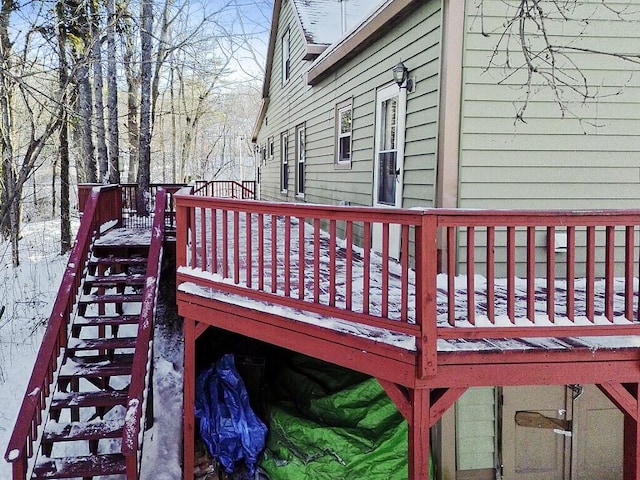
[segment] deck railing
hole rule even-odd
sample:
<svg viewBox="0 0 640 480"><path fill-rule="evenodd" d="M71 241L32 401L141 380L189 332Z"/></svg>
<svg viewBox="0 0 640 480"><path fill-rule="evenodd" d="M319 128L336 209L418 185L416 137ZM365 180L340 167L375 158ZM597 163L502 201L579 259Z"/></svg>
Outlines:
<svg viewBox="0 0 640 480"><path fill-rule="evenodd" d="M120 189L115 186L93 186L86 196L83 206L85 220L82 221L51 313L27 388L27 393L17 416L17 420L5 454L5 459L13 464L13 479L26 479L28 459L34 454L34 444L37 438L38 430L50 391L61 353L67 344L68 328L72 316L92 241L106 226L117 224L121 218L120 202L121 196Z"/></svg>
<svg viewBox="0 0 640 480"><path fill-rule="evenodd" d="M234 181L218 180L216 181L196 181L193 193L195 195L211 197L251 200L255 199L255 181Z"/></svg>
<svg viewBox="0 0 640 480"><path fill-rule="evenodd" d="M465 319L470 328L440 329L440 336L444 338L509 338L551 336L634 335L639 333L638 282L638 235L640 231L640 210L613 211L511 211L438 210L432 212L438 217L437 224L445 241L446 291L445 307L449 326L459 326L456 317ZM464 286L456 285L455 273L464 273ZM464 292L464 301L460 303L459 292ZM479 273L482 285L475 283Z"/></svg>
<svg viewBox="0 0 640 480"><path fill-rule="evenodd" d="M638 235L640 231L640 211L598 211L584 212L445 210L437 209L411 210L299 205L241 201L189 195L183 190L176 195L178 269L194 284L284 307L317 315L319 323L329 325L331 319L343 319L358 325L415 338L420 378L435 372L437 363L437 339L639 335L638 310ZM399 239L399 262L388 253Z"/></svg>
<svg viewBox="0 0 640 480"><path fill-rule="evenodd" d="M148 228L152 225L153 221L151 216L147 217L139 217L137 207L137 199L138 185L133 183L121 183L122 193L123 221L125 226L141 226ZM155 183L150 185L150 203L149 208L150 212L154 212L158 189L163 189L166 193L167 198L165 210L165 225L168 230L175 230L175 208L173 196L177 191L185 186L184 184L175 184Z"/></svg>
<svg viewBox="0 0 640 480"><path fill-rule="evenodd" d="M151 388L150 384L153 352L152 348L156 302L157 298L165 228L164 215L168 198L167 192L159 186L155 193L155 207L151 232L151 241L146 274L146 282L143 289L139 322L130 383L128 394L126 418L124 425L122 441L122 453L126 456L127 474L127 480L136 480L139 476L140 463L141 459L140 454L145 423L144 408L147 403L152 401L148 394Z"/></svg>

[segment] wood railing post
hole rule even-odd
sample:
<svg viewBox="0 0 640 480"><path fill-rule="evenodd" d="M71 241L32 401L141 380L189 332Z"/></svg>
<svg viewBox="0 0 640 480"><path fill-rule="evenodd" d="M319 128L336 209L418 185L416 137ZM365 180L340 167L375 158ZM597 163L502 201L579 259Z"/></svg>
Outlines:
<svg viewBox="0 0 640 480"><path fill-rule="evenodd" d="M416 322L420 327L420 337L416 343L419 357L417 374L420 379L435 375L437 368L437 266L437 215L432 212L424 212L420 226L416 227L416 273Z"/></svg>
<svg viewBox="0 0 640 480"><path fill-rule="evenodd" d="M117 189L118 194L115 197L115 204L114 208L117 216L116 220L119 227L123 226L123 191L122 187L118 184Z"/></svg>
<svg viewBox="0 0 640 480"><path fill-rule="evenodd" d="M187 265L186 251L188 238L189 220L188 208L181 205L180 199L176 197L176 266L178 267Z"/></svg>

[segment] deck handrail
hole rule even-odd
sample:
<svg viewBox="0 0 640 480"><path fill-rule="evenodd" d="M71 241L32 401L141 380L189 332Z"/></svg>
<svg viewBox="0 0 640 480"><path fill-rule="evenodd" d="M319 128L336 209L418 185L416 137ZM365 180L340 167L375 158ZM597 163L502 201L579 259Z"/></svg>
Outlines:
<svg viewBox="0 0 640 480"><path fill-rule="evenodd" d="M125 223L135 223L140 226L145 226L150 227L153 221L151 216L142 218L137 217L137 198L138 184L134 183L124 183L120 185L122 189L122 196L123 216ZM171 230L175 229L175 208L172 195L185 186L185 184L173 183L152 183L149 187L151 201L150 212L155 209L154 203L158 189L162 188L166 193L167 198L165 212L165 225L167 229Z"/></svg>
<svg viewBox="0 0 640 480"><path fill-rule="evenodd" d="M149 396L151 376L150 371L152 367L154 318L158 291L158 279L161 265L165 226L164 215L168 198L168 192L159 186L155 194L155 208L151 233L151 240L146 273L146 282L143 289L139 322L127 402L127 407L122 438L122 453L126 456L127 480L135 480L139 477L140 453L145 419L143 413L143 408L148 401L152 401Z"/></svg>
<svg viewBox="0 0 640 480"><path fill-rule="evenodd" d="M455 324L455 289L453 272L464 271L467 281L466 317L472 328L455 328L455 332L445 327L438 328L440 338L510 338L555 336L640 335L638 324L640 311L637 307L638 288L634 286L634 277L639 274L635 242L640 224L640 209L573 211L551 210L544 211L522 210L437 210L438 224L444 243L443 265L447 273L447 288L448 322L451 327ZM496 267L499 263L506 273L503 277L506 282L506 312L511 324L507 326L497 326L495 306ZM518 281L525 284L526 309L524 317L533 322L542 315L548 316L549 329L542 326L515 326L516 288ZM486 278L487 292L486 322L483 326L476 323L475 276L479 269ZM623 304L623 318L629 323L615 324L616 278L620 279L619 303ZM563 296L564 311L556 312L557 280L566 283L566 292ZM579 309L575 284L582 277L585 282L584 300ZM544 281L544 308L536 304L536 295L540 296L536 282ZM604 283L604 289L599 296L595 289L596 282ZM574 322L580 316L584 321L579 325ZM568 325L563 325L558 319L563 319ZM503 257L498 261L497 253Z"/></svg>
<svg viewBox="0 0 640 480"><path fill-rule="evenodd" d="M101 229L117 224L121 219L120 200L121 196L120 189L116 186L93 186L87 196L80 225L44 335L17 419L5 453L5 460L13 464L13 480L21 480L26 478L28 460L34 453L33 445L37 438L38 430L50 391L62 349L66 347L68 327L74 311L83 271L87 262L91 244L95 236L99 236Z"/></svg>
<svg viewBox="0 0 640 480"><path fill-rule="evenodd" d="M177 266L182 279L206 287L329 317L334 317L415 337L420 379L434 373L437 367L437 340L495 338L640 335L637 276L639 272L637 238L640 233L640 210L546 211L524 210L402 209L277 203L201 197L180 192L176 195L177 235ZM355 258L365 266L361 283L362 309L353 308L353 263ZM388 254L394 228L401 239L399 263ZM377 255L367 248L357 253L352 244L371 245L375 230L381 238ZM311 269L314 278L302 289L294 285L305 274L294 272L296 262L298 270ZM316 272L323 266L331 273L322 287ZM486 292L478 293L477 275L485 276ZM391 298L389 292L390 280L395 275L399 287ZM370 311L369 302L376 294L380 311ZM296 249L294 243L312 238L307 249ZM585 298L577 298L576 287L582 281ZM499 298L496 284L504 282L504 298ZM344 285L336 281L337 269L343 269ZM242 235L250 223L257 236ZM564 303L562 312L556 306L558 299ZM321 259L320 248L326 252L326 259ZM380 283L372 287L376 275Z"/></svg>
<svg viewBox="0 0 640 480"><path fill-rule="evenodd" d="M249 200L255 199L255 181L241 181L241 182L230 180L215 180L211 181L196 181L193 195Z"/></svg>

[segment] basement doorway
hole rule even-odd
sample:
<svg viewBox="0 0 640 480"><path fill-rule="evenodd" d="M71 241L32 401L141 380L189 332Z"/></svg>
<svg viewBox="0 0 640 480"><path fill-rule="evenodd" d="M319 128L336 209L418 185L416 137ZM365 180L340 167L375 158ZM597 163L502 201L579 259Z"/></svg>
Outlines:
<svg viewBox="0 0 640 480"><path fill-rule="evenodd" d="M564 386L508 387L502 388L501 419L502 471L504 480L618 480L622 478L623 456L623 415L595 385L568 385Z"/></svg>

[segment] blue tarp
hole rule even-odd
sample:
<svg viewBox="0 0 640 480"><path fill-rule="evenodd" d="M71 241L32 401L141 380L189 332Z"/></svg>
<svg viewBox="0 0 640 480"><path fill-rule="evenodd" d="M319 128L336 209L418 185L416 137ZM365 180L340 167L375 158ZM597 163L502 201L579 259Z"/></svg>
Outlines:
<svg viewBox="0 0 640 480"><path fill-rule="evenodd" d="M244 461L250 476L254 473L258 457L264 448L267 431L267 427L255 414L250 406L246 388L236 369L233 354L226 354L216 364L199 375L196 381L195 404L195 416L199 423L200 434L212 457L218 460L227 473L233 473L238 463Z"/></svg>

